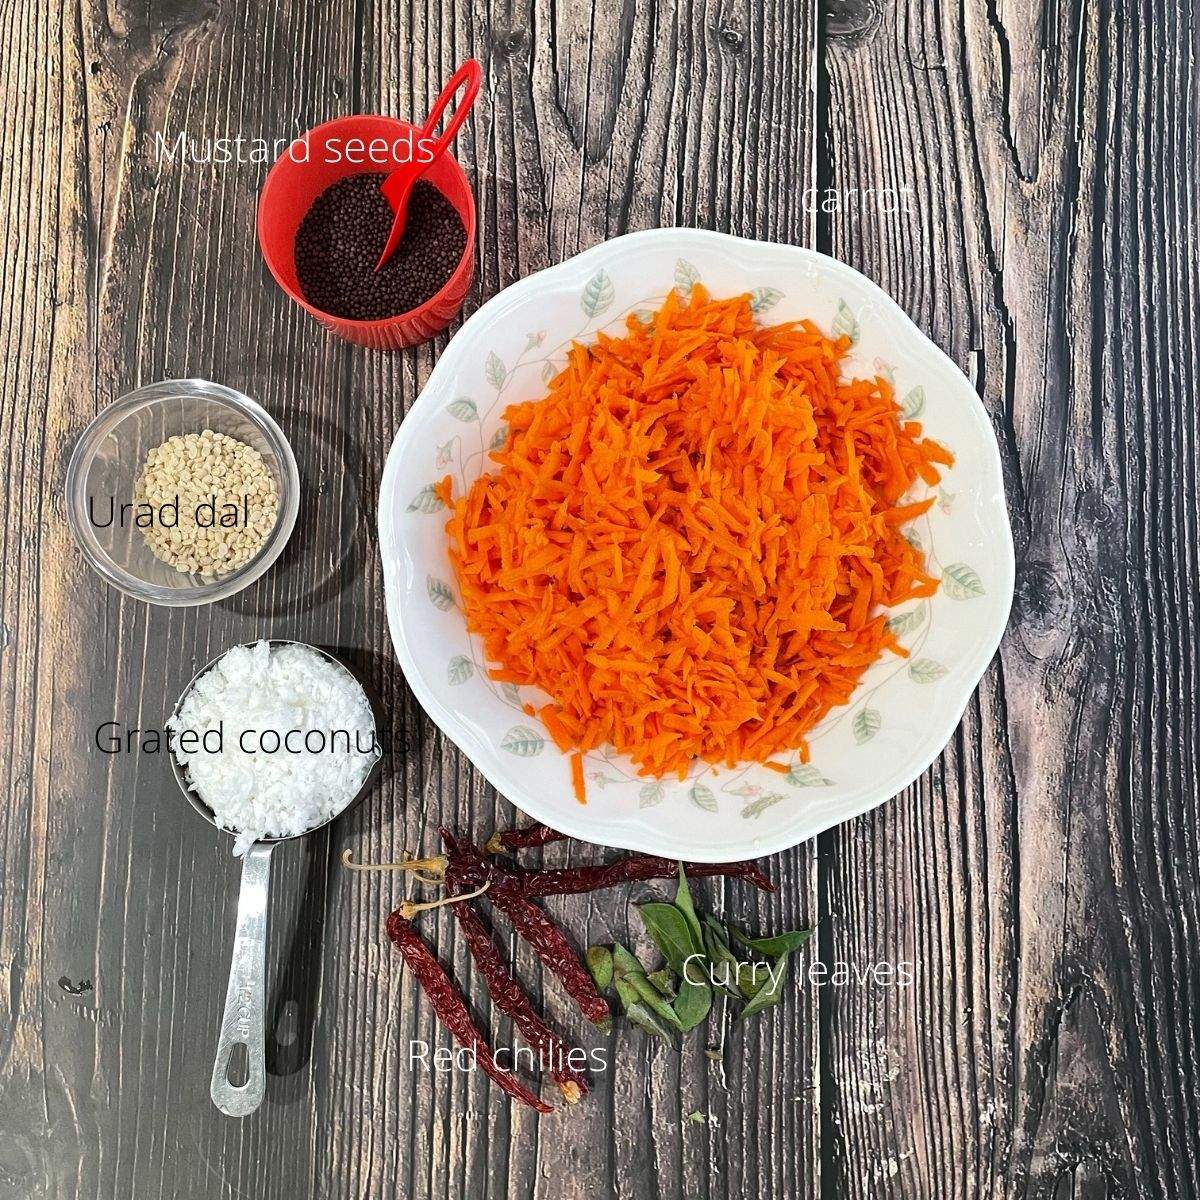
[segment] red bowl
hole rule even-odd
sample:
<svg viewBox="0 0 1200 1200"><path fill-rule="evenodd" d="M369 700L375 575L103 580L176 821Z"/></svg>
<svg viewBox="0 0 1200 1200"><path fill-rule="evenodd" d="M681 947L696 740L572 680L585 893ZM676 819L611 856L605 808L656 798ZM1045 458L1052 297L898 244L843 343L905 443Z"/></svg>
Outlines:
<svg viewBox="0 0 1200 1200"><path fill-rule="evenodd" d="M379 349L395 349L419 344L442 330L460 311L473 278L476 213L472 190L461 165L447 152L421 177L436 186L455 207L466 229L466 245L461 259L448 281L436 294L418 308L383 319L367 321L338 318L313 307L303 297L296 272L294 246L299 225L316 198L332 184L345 177L364 172L386 172L407 161L420 129L400 119L368 115L354 115L331 120L312 129L300 142L308 144L303 152L295 143L273 164L260 194L257 221L259 244L269 269L282 289L325 327L353 343Z"/></svg>

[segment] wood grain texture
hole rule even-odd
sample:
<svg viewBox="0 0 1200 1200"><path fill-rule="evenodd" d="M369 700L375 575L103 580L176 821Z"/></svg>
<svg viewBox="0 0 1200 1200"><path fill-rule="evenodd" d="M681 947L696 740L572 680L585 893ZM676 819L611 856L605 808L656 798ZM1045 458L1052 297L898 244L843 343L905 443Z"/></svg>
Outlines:
<svg viewBox="0 0 1200 1200"><path fill-rule="evenodd" d="M1196 691L1197 515L1197 18L1183 0L937 5L891 0L753 0L667 4L446 0L264 4L17 1L0 9L0 219L3 223L0 573L0 1200L411 1197L1200 1197L1200 857ZM252 226L264 166L156 161L154 134L290 136L344 110L419 113L467 54L484 62L487 84L458 144L479 197L478 283L468 309L516 279L624 230L679 223L825 248L876 278L977 383L1001 444L1018 549L1018 598L1010 633L946 754L890 805L770 862L777 897L706 883L705 899L754 926L823 920L817 952L828 963L912 962L912 988L809 987L745 1031L718 1017L677 1057L622 1029L609 1041L592 1036L524 948L508 947L552 1023L610 1057L579 1110L538 1122L477 1077L413 1069L409 1042L449 1045L382 935L401 883L342 871L340 849L377 859L431 846L438 821L481 836L514 814L421 714L390 653L374 533L379 476L391 438L447 340L388 357L333 342L288 303L261 265ZM275 854L269 1101L249 1120L220 1118L206 1096L234 916L235 862L177 796L165 761L102 755L91 746L98 722L160 723L198 663L255 636L292 637L339 649L378 695L398 745L378 790L331 831ZM307 499L287 554L255 587L220 606L170 613L125 600L92 576L68 538L61 497L67 453L91 415L136 384L191 373L239 386L274 412L298 451ZM630 894L550 902L579 941L629 936ZM813 211L812 188L911 188L911 212ZM497 1043L508 1044L449 918L428 927ZM543 852L555 864L592 853L555 846Z"/></svg>
<svg viewBox="0 0 1200 1200"><path fill-rule="evenodd" d="M260 263L252 227L264 167L155 161L154 136L291 135L344 109L420 112L459 60L474 53L487 65L488 86L458 144L476 179L480 220L478 301L525 274L625 229L680 221L805 242L813 230L786 198L811 180L816 33L808 7L645 10L640 6L121 5L5 10L5 146L16 165L0 179L6 224L4 444L13 485L6 501L0 716L5 734L1 959L5 969L0 1194L7 1197L600 1196L817 1195L816 1000L806 996L747 1033L714 1028L678 1058L623 1030L609 1043L591 1036L523 949L516 965L556 1024L610 1056L592 1098L576 1112L540 1123L505 1103L482 1077L433 1075L409 1064L410 1040L449 1045L383 938L383 920L403 892L399 881L346 874L335 862L343 845L368 859L429 845L437 820L482 836L514 815L420 714L390 655L374 536L378 476L392 436L446 340L394 357L367 354L325 337L284 299ZM377 792L332 832L277 852L271 966L276 985L269 1102L252 1118L233 1123L213 1112L206 1094L231 933L237 870L223 845L178 801L165 763L150 756L107 758L88 746L98 722L160 723L194 668L230 644L266 634L339 647L382 699L400 745ZM149 610L103 588L69 545L60 498L66 452L93 413L136 383L189 373L225 381L258 398L280 419L300 458L306 503L286 557L255 587L228 603L193 612ZM714 884L707 895L750 923L799 923L816 915L812 848L779 863L780 895L763 902ZM628 936L630 895L552 904L579 940ZM429 922L439 952L478 998L482 992L450 922ZM512 1041L506 1024L489 1022L498 1043Z"/></svg>
<svg viewBox="0 0 1200 1200"><path fill-rule="evenodd" d="M1197 802L1194 640L1197 596L1196 261L1189 234L1198 221L1196 23L1190 4L967 4L951 12L922 5L848 6L824 42L829 183L913 185L913 213L865 223L830 216L819 242L880 282L963 367L988 407L1001 446L1019 557L1016 608L1005 643L940 764L898 801L822 839L822 907L834 914L826 944L837 957L913 957L917 984L891 1005L869 1005L853 989L839 993L829 1016L832 1144L822 1146L832 1194L1194 1197L1200 1189L1197 1089Z"/></svg>

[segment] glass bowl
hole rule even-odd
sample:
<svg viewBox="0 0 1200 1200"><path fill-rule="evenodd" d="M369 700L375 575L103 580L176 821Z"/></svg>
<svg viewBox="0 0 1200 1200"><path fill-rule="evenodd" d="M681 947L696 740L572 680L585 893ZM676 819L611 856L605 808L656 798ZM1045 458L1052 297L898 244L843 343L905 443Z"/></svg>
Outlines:
<svg viewBox="0 0 1200 1200"><path fill-rule="evenodd" d="M128 595L148 603L170 606L195 606L230 597L261 576L277 559L293 530L299 506L300 482L294 454L279 426L259 404L236 390L201 379L166 380L135 389L102 411L83 432L71 456L66 475L66 506L70 528L87 561L105 581ZM275 480L278 498L277 522L257 555L230 574L206 581L199 575L181 573L154 555L132 519L120 520L120 504L133 502L135 482L148 452L174 435L203 432L206 428L235 438L257 449ZM110 499L117 512L110 524Z"/></svg>

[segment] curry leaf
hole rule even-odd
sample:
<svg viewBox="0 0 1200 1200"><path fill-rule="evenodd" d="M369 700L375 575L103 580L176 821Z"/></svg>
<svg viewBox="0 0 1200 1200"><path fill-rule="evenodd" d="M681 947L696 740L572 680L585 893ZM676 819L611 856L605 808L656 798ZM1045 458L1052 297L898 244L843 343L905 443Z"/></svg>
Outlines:
<svg viewBox="0 0 1200 1200"><path fill-rule="evenodd" d="M626 1016L632 1024L649 1034L660 1038L674 1047L676 1041L672 1026L664 1021L653 1012L651 1008L639 999L634 991L628 1000L622 999L622 1006ZM629 984L621 985L628 988Z"/></svg>
<svg viewBox="0 0 1200 1200"><path fill-rule="evenodd" d="M683 1031L690 1030L703 1021L711 1010L712 990L708 981L709 967L699 920L696 916L681 863L680 868L681 880L677 894L677 903L651 902L637 906L647 931L680 981L674 1011Z"/></svg>
<svg viewBox="0 0 1200 1200"><path fill-rule="evenodd" d="M607 947L599 945L593 945L586 951L586 964L599 991L603 993L608 990L612 984L614 976L614 965L612 951Z"/></svg>
<svg viewBox="0 0 1200 1200"><path fill-rule="evenodd" d="M788 931L773 936L752 938L731 925L729 929L731 936L740 944L768 958L776 958L798 949L811 939L814 932L813 928Z"/></svg>
<svg viewBox="0 0 1200 1200"><path fill-rule="evenodd" d="M679 993L674 1003L674 1012L682 1030L686 1033L704 1021L710 1011L712 1003L712 989L708 983L694 983L685 979L680 982Z"/></svg>
<svg viewBox="0 0 1200 1200"><path fill-rule="evenodd" d="M739 1020L744 1020L777 1003L782 993L782 989L787 973L789 953L785 951L775 962L772 972L757 990L739 1015Z"/></svg>
<svg viewBox="0 0 1200 1200"><path fill-rule="evenodd" d="M675 1032L679 1029L673 1013L670 1019L665 1020L655 1013L653 1009L645 1003L633 981L625 976L618 976L614 978L615 989L623 1011L632 1024L652 1035L660 1038L672 1045L675 1045Z"/></svg>
<svg viewBox="0 0 1200 1200"><path fill-rule="evenodd" d="M614 945L612 953L615 980L620 997L623 985L634 990L638 1001L643 1004L663 1022L668 1025L679 1025L675 1010L647 975L639 960L626 948L619 943Z"/></svg>
<svg viewBox="0 0 1200 1200"><path fill-rule="evenodd" d="M677 994L677 989L674 975L667 966L648 973L647 978L655 987L658 992L668 1001L673 1001Z"/></svg>
<svg viewBox="0 0 1200 1200"><path fill-rule="evenodd" d="M742 999L742 979L746 965L733 954L728 943L728 936L723 925L707 914L704 919L704 935L705 949L710 965L710 975L713 985L734 999Z"/></svg>
<svg viewBox="0 0 1200 1200"><path fill-rule="evenodd" d="M774 962L756 961L751 963L743 963L744 971L739 981L743 993L747 1001L752 1000L757 994L775 975Z"/></svg>
<svg viewBox="0 0 1200 1200"><path fill-rule="evenodd" d="M648 933L675 974L683 978L688 961L694 954L704 958L703 945L695 941L692 928L686 917L676 905L663 902L649 902L638 905L638 910Z"/></svg>
<svg viewBox="0 0 1200 1200"><path fill-rule="evenodd" d="M683 915L690 929L693 952L703 954L704 948L701 924L695 910L686 873L682 861L678 865L678 881L675 906Z"/></svg>

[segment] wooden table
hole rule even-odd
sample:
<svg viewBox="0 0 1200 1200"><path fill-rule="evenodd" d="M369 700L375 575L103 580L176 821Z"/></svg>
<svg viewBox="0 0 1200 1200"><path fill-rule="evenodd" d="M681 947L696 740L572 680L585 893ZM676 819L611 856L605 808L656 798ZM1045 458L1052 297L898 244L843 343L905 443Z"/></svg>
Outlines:
<svg viewBox="0 0 1200 1200"><path fill-rule="evenodd" d="M0 595L0 1196L3 1200L275 1197L1194 1197L1200 1194L1200 951L1196 614L1200 589L1197 429L1198 14L1185 0L1060 4L855 0L656 4L614 3L80 3L19 0L3 7L1 425L5 468ZM1001 444L1019 565L1010 631L944 755L917 783L882 808L771 861L777 897L708 886L706 900L761 926L821 920L817 951L824 962L912 962L911 988L807 987L746 1029L715 1020L677 1056L622 1027L594 1095L576 1111L540 1121L509 1106L483 1078L413 1070L410 1040L448 1044L382 935L402 882L342 871L341 849L378 860L431 844L438 820L481 835L515 815L420 712L395 665L385 624L374 501L387 446L447 339L388 357L327 338L273 286L254 242L254 211L265 163L207 165L157 153L156 138L285 137L344 111L422 112L454 65L472 53L486 65L486 89L458 144L479 196L478 280L467 310L518 278L624 230L691 224L824 249L879 281L975 383ZM237 867L223 843L181 803L162 755L101 755L93 741L99 723L159 724L198 663L258 635L338 646L382 697L405 746L384 786L331 832L277 855L270 1100L242 1122L218 1116L206 1094L231 937ZM174 613L125 600L88 571L64 524L63 479L68 450L94 413L137 384L187 374L223 381L259 399L281 420L299 455L308 499L284 561L232 602ZM553 904L579 941L626 935L630 896ZM563 996L522 949L516 964L555 1023L586 1038ZM448 919L428 924L443 959L470 980L466 951Z"/></svg>

